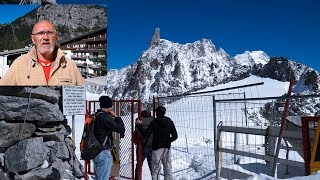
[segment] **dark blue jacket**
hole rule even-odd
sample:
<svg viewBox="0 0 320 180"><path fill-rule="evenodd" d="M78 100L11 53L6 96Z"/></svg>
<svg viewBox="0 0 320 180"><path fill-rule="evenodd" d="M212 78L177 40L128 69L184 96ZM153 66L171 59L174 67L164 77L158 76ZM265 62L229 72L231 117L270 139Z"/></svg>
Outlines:
<svg viewBox="0 0 320 180"><path fill-rule="evenodd" d="M154 119L150 124L146 130L142 128L142 124L138 124L137 126L140 131L144 136L149 136L152 132L153 134L152 149L155 150L162 148L169 148L171 147L171 143L177 139L178 137L177 132L175 126L173 122L170 118L165 116L161 116Z"/></svg>
<svg viewBox="0 0 320 180"><path fill-rule="evenodd" d="M107 135L108 135L108 139L105 145L105 149L109 149L113 144L113 140L112 133L113 131L122 134L124 134L125 130L124 124L122 118L120 117L113 118L111 115L99 109L96 113L96 118L94 130L94 134L95 136L101 144L103 143Z"/></svg>

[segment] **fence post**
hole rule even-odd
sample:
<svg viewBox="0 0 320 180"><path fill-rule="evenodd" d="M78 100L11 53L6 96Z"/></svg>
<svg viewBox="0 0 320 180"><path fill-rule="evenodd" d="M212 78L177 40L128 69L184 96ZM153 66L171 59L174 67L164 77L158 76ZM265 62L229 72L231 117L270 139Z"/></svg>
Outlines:
<svg viewBox="0 0 320 180"><path fill-rule="evenodd" d="M237 145L236 147L238 141L237 140L237 134L235 131L234 136L234 150L236 153L237 149ZM237 156L235 152L234 157L234 164L237 164Z"/></svg>
<svg viewBox="0 0 320 180"><path fill-rule="evenodd" d="M217 135L217 139L215 141L215 162L216 174L216 178L214 179L220 179L220 155L219 151L220 151L219 149L223 146L220 143L220 138L221 134L220 127L222 126L220 126L216 128L218 129ZM222 123L220 124L222 125Z"/></svg>
<svg viewBox="0 0 320 180"><path fill-rule="evenodd" d="M285 129L287 118L286 120L290 104L290 98L294 81L292 80L291 79L288 92L286 100L284 112L283 112L281 120L281 124L280 128L279 135L277 143L276 150L273 163L272 166L272 170L271 174L274 178L275 177L275 173L277 165L279 152L280 150L281 143Z"/></svg>
<svg viewBox="0 0 320 180"><path fill-rule="evenodd" d="M244 91L244 108L245 122L246 126L248 126L247 110L246 95L246 94ZM249 142L248 144L249 140L249 137L248 136L250 135L246 134L246 143L248 146Z"/></svg>
<svg viewBox="0 0 320 180"><path fill-rule="evenodd" d="M278 138L270 136L268 135L271 134L275 134L271 132L276 130L270 126L266 129L267 136L266 134L267 139L267 143L266 141L268 147L266 147L267 149L266 155L273 157L275 156L275 152L276 146L275 148L276 143L276 139ZM269 175L272 175L272 162L268 161L267 161L269 168Z"/></svg>
<svg viewBox="0 0 320 180"><path fill-rule="evenodd" d="M212 104L213 108L213 119L214 133L214 140L218 140L216 139L217 137L217 126L216 122L217 118L216 111L216 107L215 96L212 96L212 100L213 106ZM216 157L216 154L215 155Z"/></svg>
<svg viewBox="0 0 320 180"><path fill-rule="evenodd" d="M188 144L187 135L185 134L186 143L187 153L189 153L188 148Z"/></svg>
<svg viewBox="0 0 320 180"><path fill-rule="evenodd" d="M215 149L214 147L215 153L214 151L215 159L216 176L216 179L220 179L219 162L219 153L218 155L219 148L220 132L217 132L217 128L216 119L217 121L216 107L215 96L212 96L213 113L213 117L214 133L214 143L215 141L214 145Z"/></svg>

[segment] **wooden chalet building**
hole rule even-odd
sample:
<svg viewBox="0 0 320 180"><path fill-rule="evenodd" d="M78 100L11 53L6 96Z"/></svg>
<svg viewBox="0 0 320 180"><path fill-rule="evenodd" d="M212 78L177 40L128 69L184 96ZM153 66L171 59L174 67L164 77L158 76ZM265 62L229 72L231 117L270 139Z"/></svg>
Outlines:
<svg viewBox="0 0 320 180"><path fill-rule="evenodd" d="M22 55L27 53L31 48L31 46L27 46L25 47L20 49L16 49L8 51L9 50L1 52L0 53L0 79L4 77L4 75L11 65L15 59Z"/></svg>
<svg viewBox="0 0 320 180"><path fill-rule="evenodd" d="M107 63L107 54L106 50L107 46L107 31L106 27L101 29L97 30L83 35L64 42L60 43L60 47L66 55L72 59L77 65L80 70L82 75L86 78L90 78L95 77L100 75L102 69L106 68L105 66Z"/></svg>

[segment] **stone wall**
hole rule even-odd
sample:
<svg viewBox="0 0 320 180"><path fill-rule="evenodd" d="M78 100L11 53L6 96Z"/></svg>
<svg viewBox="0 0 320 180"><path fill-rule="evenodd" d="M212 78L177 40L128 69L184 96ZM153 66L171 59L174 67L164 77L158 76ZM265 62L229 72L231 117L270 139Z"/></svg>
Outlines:
<svg viewBox="0 0 320 180"><path fill-rule="evenodd" d="M0 180L16 179L23 180L50 179L54 180L65 179L78 179L83 177L83 167L75 155L74 151L75 147L70 136L71 130L65 118L60 109L61 99L61 87L0 87Z"/></svg>

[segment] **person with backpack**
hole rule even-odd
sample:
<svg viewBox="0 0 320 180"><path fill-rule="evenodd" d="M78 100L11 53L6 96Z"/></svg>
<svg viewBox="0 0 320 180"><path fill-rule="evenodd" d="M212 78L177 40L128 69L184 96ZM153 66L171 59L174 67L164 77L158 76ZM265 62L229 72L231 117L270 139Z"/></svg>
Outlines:
<svg viewBox="0 0 320 180"><path fill-rule="evenodd" d="M125 127L122 118L116 115L112 108L112 99L108 96L101 96L99 99L100 105L100 109L97 110L96 115L96 121L94 127L94 134L98 141L102 144L105 142L103 150L95 157L92 159L94 163L95 179L98 180L108 180L109 178L113 162L113 157L111 151L113 145L112 140L113 142L112 132L116 132L122 134L125 132Z"/></svg>
<svg viewBox="0 0 320 180"><path fill-rule="evenodd" d="M145 131L142 127L142 121L139 119L136 120L136 124L139 130L143 136L147 136L153 133L152 150L152 169L151 173L152 177L152 180L159 180L160 178L161 162L164 169L164 180L173 180L172 172L171 151L170 152L171 143L177 139L178 135L175 126L173 122L170 118L165 116L166 108L162 106L158 106L156 109L156 117L150 124Z"/></svg>
<svg viewBox="0 0 320 180"><path fill-rule="evenodd" d="M151 166L152 168L152 141L153 137L152 133L148 136L142 136L142 142L141 140L142 147L141 162L140 167L138 167L138 163L136 164L135 175L135 180L138 180L138 170L141 166L142 167L144 161L147 157L147 160L150 172L152 171ZM154 119L152 115L151 117L151 111L147 109L141 112L142 122L142 127L145 131L147 129L149 125L152 121ZM137 134L138 130L137 126L136 125L135 134ZM141 157L138 154L138 148L136 151L137 157Z"/></svg>

